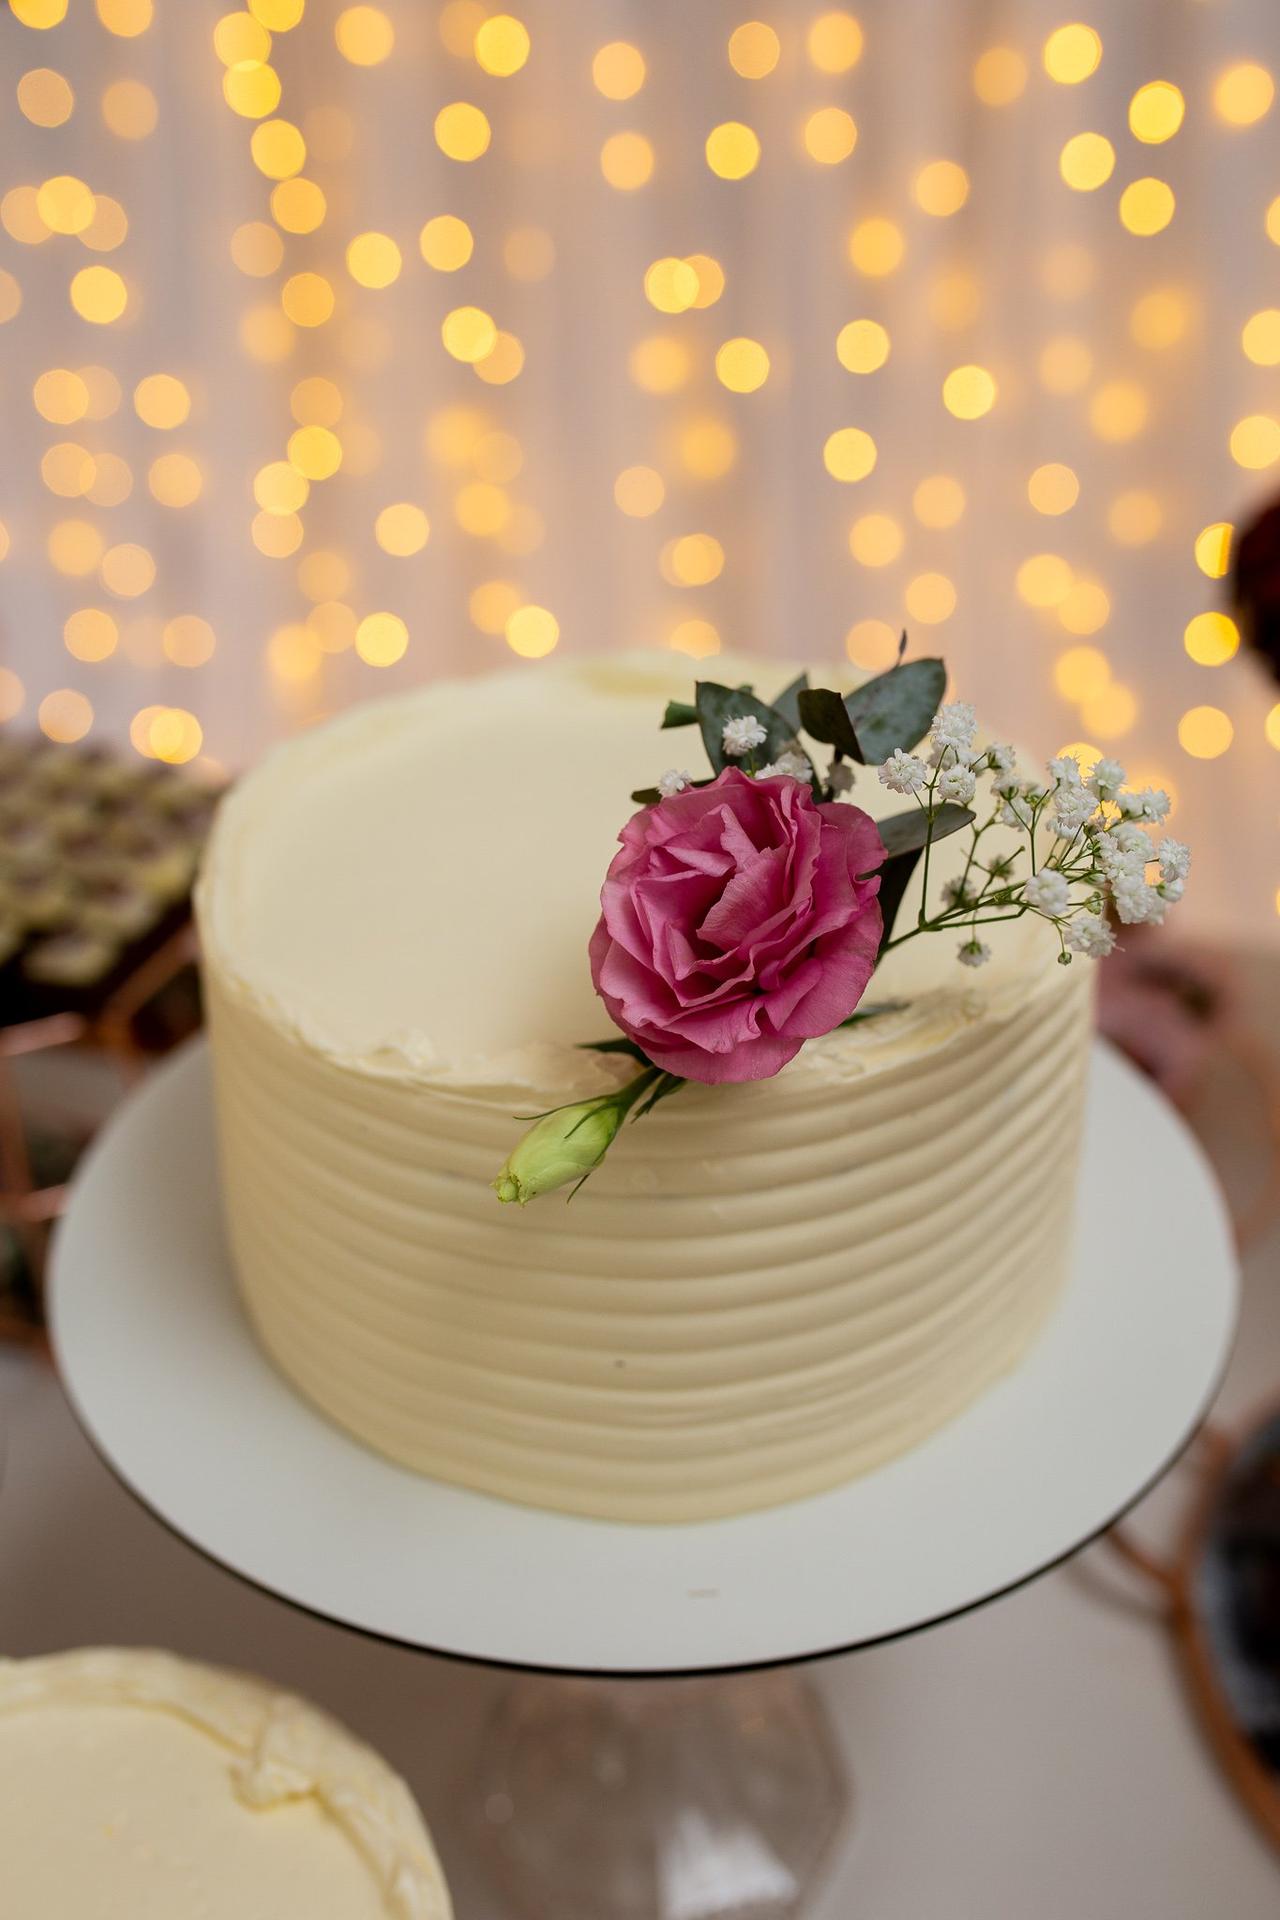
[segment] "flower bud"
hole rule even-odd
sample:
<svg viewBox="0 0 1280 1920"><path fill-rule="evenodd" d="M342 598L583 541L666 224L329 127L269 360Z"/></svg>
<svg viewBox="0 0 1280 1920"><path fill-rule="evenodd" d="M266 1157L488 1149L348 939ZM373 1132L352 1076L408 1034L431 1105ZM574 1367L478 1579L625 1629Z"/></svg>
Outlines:
<svg viewBox="0 0 1280 1920"><path fill-rule="evenodd" d="M492 1185L500 1201L524 1205L538 1196L584 1178L600 1164L617 1133L628 1104L610 1095L573 1104L544 1115L522 1136Z"/></svg>

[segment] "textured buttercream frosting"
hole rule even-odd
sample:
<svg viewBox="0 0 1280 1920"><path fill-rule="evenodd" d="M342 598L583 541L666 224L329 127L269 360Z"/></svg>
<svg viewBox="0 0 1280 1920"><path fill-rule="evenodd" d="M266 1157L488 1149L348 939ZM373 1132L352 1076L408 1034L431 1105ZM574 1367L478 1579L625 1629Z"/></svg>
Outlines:
<svg viewBox="0 0 1280 1920"><path fill-rule="evenodd" d="M610 1031L586 964L600 886L635 787L702 756L696 733L657 731L664 700L690 694L691 664L663 654L544 664L368 705L279 749L224 802L199 891L228 1223L245 1302L269 1351L304 1394L369 1444L422 1471L511 1498L607 1517L653 1521L705 1517L797 1497L847 1478L919 1441L1013 1364L1046 1314L1066 1268L1090 1009L1090 962L1059 968L1052 933L1032 919L985 929L995 957L979 975L957 966L957 936L926 936L889 957L866 996L901 1008L808 1045L774 1081L686 1091L625 1132L570 1207L554 1195L525 1210L499 1207L488 1184L520 1129L514 1116L617 1084L630 1064L577 1046ZM774 693L787 675L778 663L716 660L714 676ZM903 806L863 770L851 798L881 817ZM959 840L939 849L934 878L945 878Z"/></svg>
<svg viewBox="0 0 1280 1920"><path fill-rule="evenodd" d="M250 1678L152 1651L103 1649L0 1662L0 1908L7 1920L283 1920L450 1920L450 1903L434 1852L409 1791L378 1756L309 1704Z"/></svg>

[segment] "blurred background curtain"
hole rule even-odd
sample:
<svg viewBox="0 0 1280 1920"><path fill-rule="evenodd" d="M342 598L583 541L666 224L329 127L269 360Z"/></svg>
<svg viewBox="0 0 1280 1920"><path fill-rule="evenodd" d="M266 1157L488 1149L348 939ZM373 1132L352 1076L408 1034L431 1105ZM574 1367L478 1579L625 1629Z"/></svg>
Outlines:
<svg viewBox="0 0 1280 1920"><path fill-rule="evenodd" d="M515 18L473 0L255 0L241 13L197 0L10 0L0 19L4 135L0 246L0 620L0 715L59 737L130 736L141 753L235 769L280 735L360 698L524 659L652 644L884 666L904 624L916 650L942 650L987 724L1050 751L1080 741L1177 793L1174 828L1198 848L1187 920L1255 940L1277 929L1278 695L1222 617L1228 531L1280 484L1280 6L1269 0L1029 0L859 0L847 13L789 0L512 0Z"/></svg>

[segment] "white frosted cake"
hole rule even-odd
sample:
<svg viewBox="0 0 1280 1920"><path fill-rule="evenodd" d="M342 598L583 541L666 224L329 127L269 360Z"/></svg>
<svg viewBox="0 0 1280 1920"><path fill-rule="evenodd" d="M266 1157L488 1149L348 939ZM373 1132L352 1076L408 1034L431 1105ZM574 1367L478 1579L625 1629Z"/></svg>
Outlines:
<svg viewBox="0 0 1280 1920"><path fill-rule="evenodd" d="M0 1663L0 1910L7 1920L324 1920L450 1920L450 1903L436 1857L411 1795L381 1759L317 1709L250 1678L152 1651L88 1650Z"/></svg>
<svg viewBox="0 0 1280 1920"><path fill-rule="evenodd" d="M513 1500L618 1520L665 1522L730 1514L811 1494L871 1468L923 1440L1015 1364L1049 1311L1066 1271L1090 1021L1092 962L1059 967L1056 942L1032 919L990 927L993 960L978 975L957 966L955 939L922 939L885 958L866 997L898 1008L809 1043L775 1079L688 1089L631 1126L571 1203L554 1194L526 1209L498 1206L491 1184L527 1114L619 1085L634 1065L581 1047L612 1032L587 966L602 880L633 801L690 738L657 731L665 700L691 697L692 664L669 654L546 663L367 705L278 749L223 802L199 892L226 1213L243 1299L267 1351L306 1398L370 1446L424 1473ZM788 676L778 663L716 660L717 678L773 696ZM863 769L850 798L881 816L902 808ZM943 878L957 838L936 850L934 880Z"/></svg>

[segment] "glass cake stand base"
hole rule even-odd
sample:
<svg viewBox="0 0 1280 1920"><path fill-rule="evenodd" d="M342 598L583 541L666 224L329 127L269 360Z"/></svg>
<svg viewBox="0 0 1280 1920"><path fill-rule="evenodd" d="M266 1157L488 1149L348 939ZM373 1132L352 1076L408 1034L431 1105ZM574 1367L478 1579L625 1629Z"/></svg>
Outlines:
<svg viewBox="0 0 1280 1920"><path fill-rule="evenodd" d="M636 1683L531 1677L516 1679L501 1695L484 1738L478 1771L465 1782L458 1829L468 1831L484 1872L520 1920L787 1920L803 1911L835 1838L850 1822L850 1792L825 1715L809 1687L793 1674L782 1672Z"/></svg>

